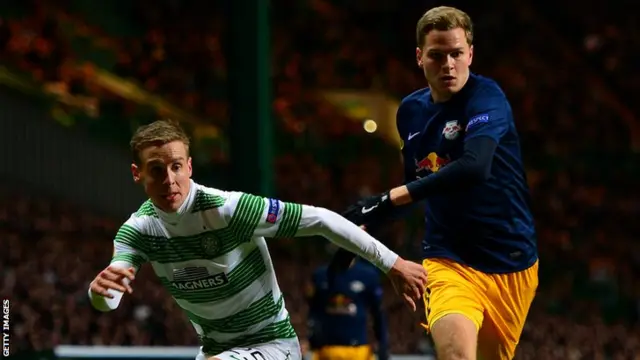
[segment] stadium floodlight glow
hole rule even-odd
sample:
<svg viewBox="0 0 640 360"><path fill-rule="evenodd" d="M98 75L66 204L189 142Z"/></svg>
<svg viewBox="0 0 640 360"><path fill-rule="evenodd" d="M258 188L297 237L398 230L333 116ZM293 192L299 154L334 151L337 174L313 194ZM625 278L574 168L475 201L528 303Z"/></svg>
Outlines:
<svg viewBox="0 0 640 360"><path fill-rule="evenodd" d="M370 119L368 119L363 122L363 127L366 132L370 133L374 133L377 129L377 124L374 120Z"/></svg>

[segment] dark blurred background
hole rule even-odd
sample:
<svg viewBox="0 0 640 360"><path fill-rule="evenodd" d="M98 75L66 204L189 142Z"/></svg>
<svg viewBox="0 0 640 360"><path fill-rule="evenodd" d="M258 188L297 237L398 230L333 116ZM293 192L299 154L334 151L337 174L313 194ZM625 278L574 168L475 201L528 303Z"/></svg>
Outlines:
<svg viewBox="0 0 640 360"><path fill-rule="evenodd" d="M0 170L0 267L2 296L11 300L11 352L41 351L40 356L59 345L196 346L197 338L186 318L148 268L137 277L136 290L116 311L104 315L91 309L86 296L89 282L110 260L112 238L117 228L140 203L144 194L130 182L128 140L135 127L165 116L182 121L193 140L194 178L203 185L273 194L284 200L318 205L338 211L360 196L379 192L402 182L397 136L393 131L394 112L401 97L427 84L415 63L415 23L429 7L450 4L468 12L476 23L474 71L496 79L510 98L521 136L539 234L541 284L519 346L517 359L640 360L640 201L639 197L640 103L634 97L640 90L637 16L621 1L483 1L291 0L251 1L108 0L0 1L0 6L0 141L4 163ZM291 240L269 242L294 326L302 340L306 337L304 287L314 267L329 259L327 242ZM387 300L392 354L428 354L432 351L419 323L422 316L408 312L389 287ZM418 215L393 225L379 236L401 253L414 259L422 233L422 219Z"/></svg>

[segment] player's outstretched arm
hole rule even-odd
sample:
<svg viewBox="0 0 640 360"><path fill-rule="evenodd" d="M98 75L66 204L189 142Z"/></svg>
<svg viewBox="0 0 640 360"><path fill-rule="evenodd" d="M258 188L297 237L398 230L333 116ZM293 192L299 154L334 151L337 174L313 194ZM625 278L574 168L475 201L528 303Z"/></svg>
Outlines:
<svg viewBox="0 0 640 360"><path fill-rule="evenodd" d="M403 259L369 234L337 213L324 208L284 202L274 199L268 199L248 194L238 193L231 193L226 199L222 211L226 216L228 224L240 235L246 234L256 236L283 238L292 237L322 236L338 246L358 255L373 264L390 277L396 288L410 305L415 310L414 300L419 300L425 288L426 280L426 273L421 265Z"/></svg>
<svg viewBox="0 0 640 360"><path fill-rule="evenodd" d="M230 193L224 206L228 220L228 226L237 229L237 233L245 232L249 235L276 238L283 238L317 236L322 236L340 247L348 250L360 256L376 266L386 274L390 271L394 264L400 258L395 253L354 224L334 212L324 208L285 202L274 199L270 199L243 193Z"/></svg>
<svg viewBox="0 0 640 360"><path fill-rule="evenodd" d="M402 218L410 213L416 203L412 202L403 205L395 204L390 196L390 191L385 193L363 198L348 207L342 214L347 219L357 225L363 226L369 231L381 226L391 220ZM337 273L342 272L348 269L356 255L343 249L338 249L338 251L333 255L328 267L328 271L330 279L334 277ZM403 164L404 180L405 185L410 183L416 179L416 175L413 162L412 157L407 154L403 143L402 142L401 152ZM411 105L403 102L397 112L396 118L398 133L403 140L408 131L404 127L408 118L407 114L411 114Z"/></svg>
<svg viewBox="0 0 640 360"><path fill-rule="evenodd" d="M110 265L98 274L91 283L89 288L88 295L91 303L94 308L100 311L110 311L117 308L125 291L131 293L133 290L130 284L134 279L136 273L143 263L147 261L147 257L133 246L142 246L142 237L135 227L125 224L119 230L114 240L114 251Z"/></svg>
<svg viewBox="0 0 640 360"><path fill-rule="evenodd" d="M405 184L394 188L382 194L362 200L347 210L347 218L359 225L378 223L380 219L385 219L397 212L399 207L424 200L432 195L458 191L462 188L474 186L489 179L494 157L498 144L511 125L510 121L508 103L503 93L496 88L490 88L473 97L467 105L468 117L462 124L465 124L463 153L461 157L451 162L438 171L421 178L416 179L412 163L407 161L414 161L403 153L403 157L405 161ZM399 133L401 138L406 139L408 132L402 128L404 112L410 112L410 105L402 104L398 110L397 119Z"/></svg>

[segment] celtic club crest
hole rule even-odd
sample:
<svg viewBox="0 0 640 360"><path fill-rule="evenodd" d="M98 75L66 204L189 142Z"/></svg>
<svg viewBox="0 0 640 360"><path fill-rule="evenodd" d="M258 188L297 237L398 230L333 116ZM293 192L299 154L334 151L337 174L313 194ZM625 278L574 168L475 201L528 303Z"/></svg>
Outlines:
<svg viewBox="0 0 640 360"><path fill-rule="evenodd" d="M201 243L202 249L205 254L210 256L219 253L221 247L221 243L219 239L213 235L212 234L208 234L204 236L203 237Z"/></svg>

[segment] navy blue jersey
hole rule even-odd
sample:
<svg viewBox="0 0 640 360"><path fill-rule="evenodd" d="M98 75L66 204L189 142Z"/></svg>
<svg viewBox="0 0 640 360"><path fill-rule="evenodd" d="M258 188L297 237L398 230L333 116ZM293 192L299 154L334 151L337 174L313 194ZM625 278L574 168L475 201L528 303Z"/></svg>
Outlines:
<svg viewBox="0 0 640 360"><path fill-rule="evenodd" d="M520 145L510 105L505 95L495 81L472 73L463 89L446 102L434 103L428 88L419 90L404 98L398 110L397 125L403 144L402 151L407 182L433 175L462 156L465 151L465 147L481 138L494 144L495 150L487 163L487 174L483 179L468 186L459 186L451 191L429 194L426 198L426 234L423 243L424 258L447 258L488 273L505 273L523 270L534 264L537 259L536 233L530 207L530 195L520 151Z"/></svg>
<svg viewBox="0 0 640 360"><path fill-rule="evenodd" d="M382 302L382 289L380 281L380 275L376 268L360 259L359 258L350 269L337 275L331 285L327 280L327 266L322 266L313 273L310 291L308 295L309 307L309 338L312 348L317 349L324 346L339 345L356 346L369 344L367 336L367 321L369 313L373 318L374 329L379 351L386 351L388 346L388 338L386 324L381 308Z"/></svg>

